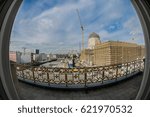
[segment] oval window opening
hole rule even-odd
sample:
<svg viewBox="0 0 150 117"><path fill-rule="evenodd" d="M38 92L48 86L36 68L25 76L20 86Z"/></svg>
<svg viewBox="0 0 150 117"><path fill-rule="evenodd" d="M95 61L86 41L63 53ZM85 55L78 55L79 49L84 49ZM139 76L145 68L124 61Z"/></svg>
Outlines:
<svg viewBox="0 0 150 117"><path fill-rule="evenodd" d="M145 58L145 46L143 32L137 15L130 1L130 0L123 1L119 0L109 0L109 2L105 0L62 0L47 0L43 1L39 0L24 0L13 25L13 29L11 34L10 49L9 55L12 68L12 75L18 79L18 90L22 99L134 99L136 96L140 87L143 75Z"/></svg>

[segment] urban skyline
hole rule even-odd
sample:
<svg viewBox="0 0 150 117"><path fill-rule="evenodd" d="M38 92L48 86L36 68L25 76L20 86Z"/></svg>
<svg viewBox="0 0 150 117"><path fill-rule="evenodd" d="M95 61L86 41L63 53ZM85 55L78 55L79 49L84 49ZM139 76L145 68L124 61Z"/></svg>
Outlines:
<svg viewBox="0 0 150 117"><path fill-rule="evenodd" d="M25 0L22 5L15 21L12 32L10 44L9 61L14 64L14 76L20 81L33 85L50 88L65 89L83 89L99 87L125 80L138 76L144 71L145 65L145 54L144 37L140 23L136 13L131 4L130 0L93 0L46 0ZM36 92L34 96L37 96ZM31 50L32 52L27 52Z"/></svg>
<svg viewBox="0 0 150 117"><path fill-rule="evenodd" d="M85 45L87 45L88 37L91 32L95 32L99 34L103 43L109 40L118 41L116 40L122 41L131 42L133 37L135 38L134 42L140 44L144 44L144 39L142 29L136 13L131 4L129 0L123 1L125 0L110 0L109 2L104 0L66 0L62 1L58 0L50 0L52 1L44 0L42 2L39 0L25 0L22 5L20 9L14 24L12 32L11 39L10 50L19 50L25 47L31 49L35 49L37 48L44 52L62 51L71 50L69 49L79 50L81 42L81 37L82 39L81 33L80 26L76 12L77 7L79 9L81 16L81 21L85 28L84 34L85 36Z"/></svg>

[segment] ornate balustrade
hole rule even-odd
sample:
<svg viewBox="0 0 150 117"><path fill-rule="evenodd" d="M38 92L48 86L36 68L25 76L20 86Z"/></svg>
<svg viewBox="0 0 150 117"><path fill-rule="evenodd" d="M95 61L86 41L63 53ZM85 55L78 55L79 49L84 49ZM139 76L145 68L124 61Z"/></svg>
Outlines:
<svg viewBox="0 0 150 117"><path fill-rule="evenodd" d="M75 68L57 68L43 67L39 67L23 65L16 65L17 75L18 79L29 83L38 85L42 86L60 88L81 88L98 86L106 83L110 83L113 81L115 82L121 79L124 79L129 77L129 76L137 74L139 72L144 70L144 64L143 60L137 60L128 63L112 65L110 66L91 67Z"/></svg>

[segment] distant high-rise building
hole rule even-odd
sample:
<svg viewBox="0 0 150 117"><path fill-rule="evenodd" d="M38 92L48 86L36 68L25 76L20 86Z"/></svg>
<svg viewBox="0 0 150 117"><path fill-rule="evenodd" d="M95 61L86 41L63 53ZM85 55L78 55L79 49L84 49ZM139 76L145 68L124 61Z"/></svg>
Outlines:
<svg viewBox="0 0 150 117"><path fill-rule="evenodd" d="M35 54L39 54L39 49L35 49Z"/></svg>

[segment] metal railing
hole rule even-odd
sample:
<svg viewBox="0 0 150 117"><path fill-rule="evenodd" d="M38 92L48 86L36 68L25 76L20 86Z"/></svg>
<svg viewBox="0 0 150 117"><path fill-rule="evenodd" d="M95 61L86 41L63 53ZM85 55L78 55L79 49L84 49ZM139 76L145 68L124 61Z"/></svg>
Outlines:
<svg viewBox="0 0 150 117"><path fill-rule="evenodd" d="M75 68L57 68L43 67L39 67L23 65L16 65L17 75L18 79L29 83L38 85L43 86L49 87L64 88L81 88L97 86L107 83L111 83L111 81L114 81L115 82L123 78L127 78L132 75L134 75L144 70L144 64L143 60L137 60L128 63L112 65L110 66L91 67Z"/></svg>

